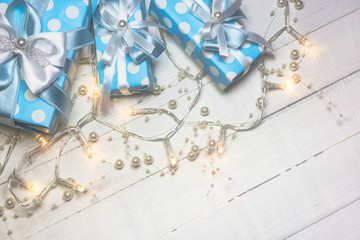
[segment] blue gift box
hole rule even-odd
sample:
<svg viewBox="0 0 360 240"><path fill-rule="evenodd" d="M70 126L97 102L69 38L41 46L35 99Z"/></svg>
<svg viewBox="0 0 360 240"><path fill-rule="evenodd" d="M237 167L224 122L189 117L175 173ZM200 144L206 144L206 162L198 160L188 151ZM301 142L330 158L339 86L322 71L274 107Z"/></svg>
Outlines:
<svg viewBox="0 0 360 240"><path fill-rule="evenodd" d="M229 56L226 57L220 56L218 52L206 51L202 48L202 43L200 42L196 47L191 56L196 62L215 82L222 91L226 90L248 72L262 55L264 50L258 44L246 41L239 49L230 48ZM182 1L168 0L152 0L149 9L150 14L158 20L160 24L169 29L180 41L182 48L186 49L188 44L204 25L204 23L190 12L190 8ZM211 0L202 0L205 5L209 6ZM235 26L241 26L236 22L234 21L229 23Z"/></svg>
<svg viewBox="0 0 360 240"><path fill-rule="evenodd" d="M146 59L137 65L128 54L125 56L126 60L126 69L116 69L115 74L113 78L111 89L111 95L113 96L126 95L138 93L142 93L152 91L155 85L155 79L152 72L151 61L150 59ZM102 86L104 79L104 70L106 65L101 62L102 56L106 48L111 36L106 36L100 37L95 37L97 59L98 61L98 67L99 81ZM144 1L142 1L133 15L128 21L131 22L137 20L144 20L146 17L146 10ZM118 74L121 74L123 79L126 80L127 84L126 88L122 89L118 89ZM92 0L92 6L93 12L97 7L96 0ZM94 21L94 28L101 28L101 26L98 26Z"/></svg>
<svg viewBox="0 0 360 240"><path fill-rule="evenodd" d="M52 106L47 103L38 96L31 93L24 80L21 80L18 98L15 112L13 117L16 127L26 130L37 132L41 132L50 134L54 133L62 117L60 113ZM89 28L91 21L91 6L87 0L50 0L48 7L42 19L42 32L63 32L82 27ZM61 74L53 84L57 84L62 89L69 95L71 86L75 76L78 62L80 58L81 50L67 52L67 58L71 60L63 69ZM5 14L6 9L13 0L0 0L0 13ZM20 8L15 11L19 11L19 16L23 13L23 9Z"/></svg>

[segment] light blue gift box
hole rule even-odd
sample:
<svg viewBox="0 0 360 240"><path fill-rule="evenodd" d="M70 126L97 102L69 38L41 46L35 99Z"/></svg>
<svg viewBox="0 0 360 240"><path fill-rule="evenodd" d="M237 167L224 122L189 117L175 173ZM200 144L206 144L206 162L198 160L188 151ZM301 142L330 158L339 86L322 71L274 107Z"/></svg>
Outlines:
<svg viewBox="0 0 360 240"><path fill-rule="evenodd" d="M239 50L231 49L228 57L221 57L218 52L204 51L201 42L197 45L191 57L194 59L199 66L204 68L204 70L214 81L221 90L224 91L228 89L251 69L262 55L264 50L258 44L246 41ZM152 0L149 9L149 13L158 20L160 24L169 29L180 41L181 46L185 49L190 40L195 36L204 25L205 24L191 13L189 8L182 0ZM208 7L211 0L202 0ZM238 59L242 59L241 62L247 62L248 64L244 66Z"/></svg>
<svg viewBox="0 0 360 240"><path fill-rule="evenodd" d="M131 94L142 93L152 91L155 85L155 79L152 72L151 61L149 58L144 60L140 64L136 64L129 55L126 55L126 69L117 69L113 78L111 89L111 96L115 96L124 95L118 88L118 75L120 70L126 78L128 85L127 89L122 89ZM97 59L98 61L98 67L99 81L102 86L104 79L104 70L106 65L101 62L102 55L106 48L108 42L111 36L105 36L103 37L95 37ZM144 20L146 17L146 10L144 0L138 7L134 14L129 21L130 22L137 20ZM97 0L92 0L92 6L93 12L96 8L97 4ZM95 29L101 27L94 23L94 24Z"/></svg>
<svg viewBox="0 0 360 240"><path fill-rule="evenodd" d="M14 116L14 120L16 127L35 132L41 132L50 134L54 134L62 116L56 109L48 104L37 96L32 94L28 88L24 80L21 80L19 94L17 102L16 109ZM91 7L86 0L50 0L47 10L42 19L42 32L65 32L76 28L83 27L89 28L91 20ZM74 79L78 62L80 58L81 50L67 52L67 58L72 59L71 64L66 65L63 71L67 72L67 78L64 73L61 74L55 83L60 87L68 94L70 93L70 89ZM0 12L4 14L8 5L13 1L11 0L0 0ZM23 10L19 9L20 16Z"/></svg>

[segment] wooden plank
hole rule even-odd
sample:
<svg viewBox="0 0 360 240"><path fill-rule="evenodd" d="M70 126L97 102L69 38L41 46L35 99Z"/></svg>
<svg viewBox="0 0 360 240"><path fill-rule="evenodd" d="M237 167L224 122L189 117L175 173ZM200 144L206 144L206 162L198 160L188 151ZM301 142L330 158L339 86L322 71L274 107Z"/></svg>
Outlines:
<svg viewBox="0 0 360 240"><path fill-rule="evenodd" d="M248 152L238 154L232 146L226 154L220 168L230 175L242 177L233 181L234 189L226 184L227 173L215 185L225 185L224 189L212 191L205 207L198 203L194 203L195 199L202 201L209 187L210 176L208 171L202 174L202 179L198 180L201 169L198 164L183 167L175 178L166 178L167 183L154 177L147 178L143 171L134 171L128 169L120 174L113 173L103 182L98 183L93 189L100 197L93 199L88 196L77 196L77 199L53 212L48 213L52 202L59 202L63 190L59 190L47 198L43 209L36 209L36 215L32 219L37 224L29 224L29 218L9 221L18 237L32 236L37 239L37 231L43 230L40 235L44 237L63 232L68 237L79 229L85 231L92 222L90 217L96 218L99 228L93 229L86 233L78 232L78 236L101 237L99 229L108 230L107 237L125 234L130 237L150 237L160 236L195 217L200 216L219 204L238 194L238 190L260 182L305 157L311 156L352 133L357 123L350 122L338 129L335 123L328 120L325 125L318 123L309 129L304 122L296 131L293 125L304 119L295 115L283 117L282 121L286 122L286 128L293 129L296 135L304 130L322 135L297 149L298 140L291 137L287 131L276 125L277 118L271 124L273 129L261 132L243 134L244 139L269 145L266 150L253 156ZM359 18L359 13L355 12L318 31L314 32L311 36L322 44L316 44L309 56L310 62L304 66L304 75L306 79L315 78L320 80L315 83L320 88L333 83L358 69L358 65L349 63L359 61L359 53L351 49L357 46L359 33L354 24ZM203 101L199 105L211 105L212 117L227 120L242 117L237 114L231 115L234 111L224 112L221 104L236 100L232 109L243 109L246 114L253 109L248 105L256 99L254 93L259 88L248 79L256 79L256 71L235 87L231 93L222 95L211 85L205 87ZM74 148L80 144L73 142L67 151L63 175L74 176L81 182L94 181L94 176L99 178L113 167L101 167L85 158L80 149ZM267 114L270 114L310 94L306 88L298 87L295 94L271 93ZM314 20L314 30L333 20L349 13L358 2L351 1L334 1L332 5L336 8L326 8L330 15L322 17L318 25ZM100 152L112 151L111 158L121 156L123 149L117 149L120 137L116 136L114 143L96 144L95 149ZM84 98L80 98L72 118L73 123L90 105ZM173 91L167 91L155 100L146 101L146 105L165 105ZM176 73L172 68L171 72L161 71L164 75L159 78L164 85L173 80ZM34 170L34 175L48 170L52 162L46 162L52 158L45 155L41 164L42 170ZM253 149L254 145L242 139L237 139L231 144L241 146L245 149ZM290 51L296 44L283 47L276 59L285 59ZM76 229L71 226L74 222L83 220L76 214L80 209L84 209L80 216L89 220L88 224L84 223ZM99 130L100 135L110 131L97 125L91 125L83 130L87 133L93 129ZM346 27L338 36L339 42L334 42L326 35L337 30ZM198 208L195 211L183 214L182 218L172 219L167 213L171 212L175 215L181 215L184 209ZM164 153L159 153L157 159L159 168L166 166L166 157ZM347 57L346 61L337 61L340 50L337 46L346 45L350 47L340 51ZM153 221L154 215L166 220L155 226L146 224ZM124 98L120 106L125 106L136 102L136 98ZM145 132L150 125L153 129L160 124L152 120L150 124L138 130ZM179 187L184 196L179 200L172 184ZM227 163L238 159L245 159L235 168ZM318 111L325 111L323 107L307 111L307 115L314 115ZM276 138L270 138L270 144L262 137L275 135L279 130L281 134ZM259 159L273 153L276 160ZM286 154L300 154L287 162ZM113 216L109 221L107 213L117 212L120 216ZM331 114L327 115L322 113L318 120L335 116ZM188 133L182 133L175 142L180 142ZM123 202L128 208L123 215L124 208L116 205ZM278 153L285 145L290 150L285 153ZM8 196L5 188L1 188L1 196ZM89 81L86 76L75 84ZM191 118L198 119L197 108ZM221 99L218 104L207 99ZM155 148L150 143L144 150ZM40 223L39 219L48 219L47 223ZM327 140L317 146L313 146L323 139ZM24 140L24 146L34 140ZM354 106L349 106L349 111L355 111ZM204 155L199 161L209 160ZM335 49L331 54L325 49ZM121 225L120 229L110 224ZM104 140L110 134L101 136ZM153 213L163 206L159 213ZM114 114L113 119L118 119L118 115ZM307 140L304 134L300 139ZM200 140L205 144L207 138ZM342 11L333 11L338 7ZM354 116L345 111L345 115ZM126 122L131 119L119 119ZM322 64L314 65L319 60ZM343 101L350 105L353 102ZM338 63L338 69L333 68ZM73 215L69 220L63 220ZM161 61L166 62L164 56ZM335 135L334 139L327 139ZM55 224L60 220L62 224ZM138 225L145 225L145 229ZM159 152L163 151L161 145ZM190 81L183 84L191 84ZM260 134L256 138L254 134Z"/></svg>
<svg viewBox="0 0 360 240"><path fill-rule="evenodd" d="M355 136L345 140L304 164L268 182L260 188L255 189L235 199L229 203L219 207L170 233L163 239L240 239L283 239L308 226L308 222L315 222L327 216L331 212L338 210L360 198L359 186L360 182L360 164L358 147L360 143L360 132ZM333 234L331 229L322 229L323 232L329 231L329 234L314 235L319 232L310 232L309 238L303 237L298 239L344 239L340 233L338 238L329 237ZM357 218L347 214L349 221L353 222L351 230L356 235L358 223L354 223ZM324 238L320 236L329 236Z"/></svg>
<svg viewBox="0 0 360 240"><path fill-rule="evenodd" d="M358 200L353 203L336 212L332 213L331 215L326 217L302 230L296 234L287 239L291 240L312 239L326 239L330 240L335 239L349 240L354 239L360 239L360 231L359 227L360 217L360 200Z"/></svg>
<svg viewBox="0 0 360 240"><path fill-rule="evenodd" d="M62 237L88 237L112 239L116 236L127 239L148 238L153 239L167 234L184 226L198 226L193 221L207 215L220 206L229 209L226 216L233 216L228 212L244 211L241 206L248 206L251 211L258 211L258 215L253 212L240 214L238 221L245 222L254 218L251 234L258 237L269 236L285 236L295 231L297 227L305 226L316 219L359 195L357 189L358 168L356 168L358 151L355 147L360 138L350 138L359 128L360 116L358 112L359 104L355 99L360 88L357 74L334 87L328 93L331 98L342 102L345 107L344 112L347 120L339 126L335 117L325 110L321 102L316 97L308 99L294 108L274 117L255 130L241 135L232 142L233 146L241 146L241 152L234 147L228 148L225 157L215 159L215 166L221 169L215 180L216 186L208 196L206 195L211 181L209 170L204 172L200 163L208 162L208 157L204 155L194 163L183 163L177 176L161 179L158 174L140 181L128 188L122 185L129 177L134 178L140 172L136 171L123 173L127 178L112 174L107 177L106 183L114 183L120 177L120 183L106 185L105 182L99 186L98 198L89 206L89 197L78 197L62 211L60 209L54 213L48 221L49 225L41 230L36 226L26 226L26 221L15 221L27 232L26 236L38 239L44 239L62 232ZM298 168L285 174L273 181L267 181L307 159L311 159L311 167L301 170L300 174L295 174ZM291 217L296 217L296 224L284 230L282 224L265 227L272 221L281 221L290 222L286 216L289 211L293 211ZM257 190L242 196L237 200L230 201L229 205L236 203L236 207L228 207L226 202L264 182L267 183ZM36 215L48 218L48 209L39 208ZM263 146L255 151L247 147L254 143ZM338 143L348 138L351 144L344 146ZM85 176L87 169L78 172L79 179ZM211 216L209 222L220 224L215 220L220 218ZM282 202L284 196L288 196L292 202ZM194 233L197 231L185 229L184 234ZM90 223L100 228L87 229ZM233 181L227 183L227 176L233 176ZM274 207L267 211L267 202ZM73 228L73 223L84 222ZM74 162L72 168L79 168ZM291 184L290 191L285 184ZM338 159L345 159L345 164ZM261 195L254 195L259 190ZM206 228L206 224L198 224ZM334 186L333 181L339 181ZM152 219L159 219L156 223ZM216 229L212 225L209 229ZM179 230L173 234L180 234ZM333 194L333 198L327 196ZM226 232L225 226L222 231Z"/></svg>

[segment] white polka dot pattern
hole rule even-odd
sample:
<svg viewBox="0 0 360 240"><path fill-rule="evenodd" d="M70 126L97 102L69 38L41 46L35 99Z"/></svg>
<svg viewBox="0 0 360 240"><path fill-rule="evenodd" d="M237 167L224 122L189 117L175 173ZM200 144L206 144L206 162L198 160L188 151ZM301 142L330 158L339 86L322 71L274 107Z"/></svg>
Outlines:
<svg viewBox="0 0 360 240"><path fill-rule="evenodd" d="M180 2L176 4L175 7L176 12L180 14L185 14L187 11L187 7L184 3Z"/></svg>
<svg viewBox="0 0 360 240"><path fill-rule="evenodd" d="M191 28L189 24L190 23L185 22L181 22L179 25L179 30L182 32L180 33L187 34L190 32Z"/></svg>
<svg viewBox="0 0 360 240"><path fill-rule="evenodd" d="M134 74L138 73L140 69L140 66L134 62L131 62L130 65L129 63L127 68L129 73Z"/></svg>
<svg viewBox="0 0 360 240"><path fill-rule="evenodd" d="M59 20L57 19L51 19L48 23L47 25L49 30L55 32L60 30L61 26L61 24Z"/></svg>
<svg viewBox="0 0 360 240"><path fill-rule="evenodd" d="M167 0L155 0L155 3L159 9L165 9L167 5ZM170 0L172 1L174 0Z"/></svg>
<svg viewBox="0 0 360 240"><path fill-rule="evenodd" d="M26 89L24 96L27 101L31 102L35 101L38 97L37 96L32 94L32 92L28 89L27 91Z"/></svg>
<svg viewBox="0 0 360 240"><path fill-rule="evenodd" d="M141 82L141 85L144 86L149 86L150 85L150 81L148 77L144 78Z"/></svg>
<svg viewBox="0 0 360 240"><path fill-rule="evenodd" d="M216 67L212 66L210 68L210 72L216 77L220 76L219 75L219 71Z"/></svg>
<svg viewBox="0 0 360 240"><path fill-rule="evenodd" d="M170 19L166 17L163 18L164 23L168 28L172 28L172 23Z"/></svg>
<svg viewBox="0 0 360 240"><path fill-rule="evenodd" d="M98 62L100 62L102 58L102 52L98 50L96 51L97 57Z"/></svg>
<svg viewBox="0 0 360 240"><path fill-rule="evenodd" d="M43 110L39 109L38 109L34 111L33 112L31 115L32 120L36 123L42 123L46 118L45 112Z"/></svg>
<svg viewBox="0 0 360 240"><path fill-rule="evenodd" d="M54 6L54 4L53 0L50 0L48 5L47 10L48 11L52 10Z"/></svg>
<svg viewBox="0 0 360 240"><path fill-rule="evenodd" d="M232 82L237 75L235 72L228 72L226 75L227 80L230 82Z"/></svg>
<svg viewBox="0 0 360 240"><path fill-rule="evenodd" d="M71 19L76 19L79 15L79 11L77 7L73 6L69 6L66 10L66 16Z"/></svg>

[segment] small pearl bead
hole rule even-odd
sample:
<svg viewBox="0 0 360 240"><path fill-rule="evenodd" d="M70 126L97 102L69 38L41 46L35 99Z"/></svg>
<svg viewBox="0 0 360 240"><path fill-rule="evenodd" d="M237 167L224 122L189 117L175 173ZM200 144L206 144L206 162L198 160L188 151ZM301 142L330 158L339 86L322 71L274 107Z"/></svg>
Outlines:
<svg viewBox="0 0 360 240"><path fill-rule="evenodd" d="M199 153L200 149L201 148L197 145L193 145L191 148L192 152L196 153L195 154Z"/></svg>
<svg viewBox="0 0 360 240"><path fill-rule="evenodd" d="M124 20L120 20L118 23L118 30L124 30L126 28L127 24L128 23Z"/></svg>
<svg viewBox="0 0 360 240"><path fill-rule="evenodd" d="M63 200L65 201L69 201L73 198L73 194L72 191L65 191L63 194Z"/></svg>
<svg viewBox="0 0 360 240"><path fill-rule="evenodd" d="M89 136L89 140L92 142L96 142L98 140L98 136L96 132L90 132Z"/></svg>
<svg viewBox="0 0 360 240"><path fill-rule="evenodd" d="M201 116L208 116L209 114L209 108L205 106L201 108L200 111Z"/></svg>
<svg viewBox="0 0 360 240"><path fill-rule="evenodd" d="M140 166L140 158L138 157L133 157L131 161L131 165L134 167L136 167Z"/></svg>
<svg viewBox="0 0 360 240"><path fill-rule="evenodd" d="M122 169L124 166L124 161L120 159L119 159L115 161L114 166L116 169Z"/></svg>
<svg viewBox="0 0 360 240"><path fill-rule="evenodd" d="M297 71L299 67L297 62L291 62L289 66L289 69L292 71Z"/></svg>
<svg viewBox="0 0 360 240"><path fill-rule="evenodd" d="M296 60L299 59L300 55L299 51L295 49L291 51L290 57L292 60Z"/></svg>
<svg viewBox="0 0 360 240"><path fill-rule="evenodd" d="M5 203L5 207L9 209L11 209L15 207L15 200L13 198L9 198L7 199L6 199Z"/></svg>
<svg viewBox="0 0 360 240"><path fill-rule="evenodd" d="M285 0L277 0L277 6L281 8L283 8L285 6L286 2Z"/></svg>
<svg viewBox="0 0 360 240"><path fill-rule="evenodd" d="M25 39L23 38L18 38L16 42L16 46L21 49L24 49L22 48L26 47L27 43Z"/></svg>
<svg viewBox="0 0 360 240"><path fill-rule="evenodd" d="M197 158L197 154L193 152L189 152L187 156L188 160L193 161Z"/></svg>
<svg viewBox="0 0 360 240"><path fill-rule="evenodd" d="M151 165L152 164L154 160L152 155L146 155L146 157L144 159L144 163L148 165Z"/></svg>
<svg viewBox="0 0 360 240"><path fill-rule="evenodd" d="M79 86L79 87L77 92L81 95L86 95L88 93L88 89L87 86L83 85Z"/></svg>
<svg viewBox="0 0 360 240"><path fill-rule="evenodd" d="M155 95L159 95L161 92L161 87L159 85L155 85L153 92Z"/></svg>
<svg viewBox="0 0 360 240"><path fill-rule="evenodd" d="M223 18L223 13L221 12L215 12L214 15L214 20L217 21L221 21Z"/></svg>
<svg viewBox="0 0 360 240"><path fill-rule="evenodd" d="M176 109L177 107L177 102L173 99L171 99L168 103L168 107L171 109Z"/></svg>
<svg viewBox="0 0 360 240"><path fill-rule="evenodd" d="M215 148L217 143L216 142L216 141L212 139L212 141L211 139L208 143L208 147L211 148Z"/></svg>
<svg viewBox="0 0 360 240"><path fill-rule="evenodd" d="M294 5L296 10L301 10L304 6L304 5L303 1L299 0L298 0L294 3L296 4Z"/></svg>
<svg viewBox="0 0 360 240"><path fill-rule="evenodd" d="M300 82L301 78L302 77L298 74L296 73L292 75L291 79L294 84L296 84Z"/></svg>

